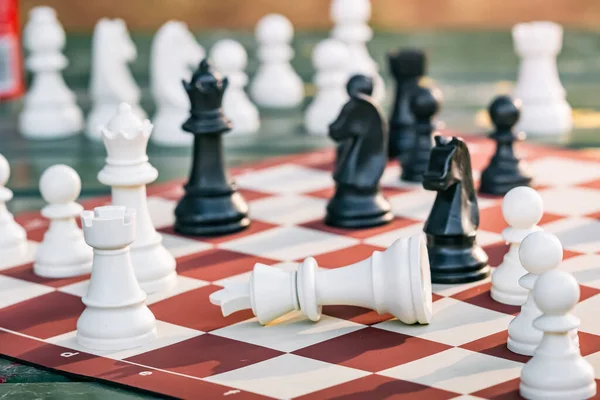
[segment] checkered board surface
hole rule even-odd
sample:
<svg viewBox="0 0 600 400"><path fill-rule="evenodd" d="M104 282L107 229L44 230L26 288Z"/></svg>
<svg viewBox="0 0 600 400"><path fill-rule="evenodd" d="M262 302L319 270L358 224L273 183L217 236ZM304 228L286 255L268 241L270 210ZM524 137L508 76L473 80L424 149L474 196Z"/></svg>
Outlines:
<svg viewBox="0 0 600 400"><path fill-rule="evenodd" d="M8 357L59 371L180 398L375 399L518 399L519 372L527 358L510 353L506 348L507 326L519 308L495 303L489 296L490 280L464 285L434 285L434 318L429 326L406 326L389 316L354 307L325 307L322 320L315 324L293 313L264 328L247 312L239 312L224 319L219 308L209 303L209 295L227 283L246 280L256 262L291 270L305 257L314 256L322 268L335 268L367 258L374 250L382 250L398 238L420 232L436 194L398 182L399 168L391 163L382 179L383 190L392 204L396 219L386 226L356 231L346 231L323 226L324 207L333 190L331 174L333 151L325 151L276 159L231 171L251 208L252 226L242 233L216 238L181 237L173 232L173 209L182 192L182 181L149 187L149 203L155 225L163 234L165 244L178 260L178 282L172 292L151 294L146 301L158 320L159 339L147 346L103 355L79 347L75 340L76 320L84 308L80 298L86 291L88 277L49 280L34 276L31 263L0 266L0 352ZM573 273L581 284L581 300L574 313L583 320L579 332L582 354L600 370L600 162L577 152L523 144L519 148L535 175L535 184L546 205L542 228L559 236L565 250L562 268ZM481 223L478 240L488 253L493 267L498 265L507 249L500 234L505 225L501 213L501 198L481 197L480 201ZM489 159L494 145L485 138L470 138L469 142L476 179ZM18 221L26 227L33 252L48 223L36 212L16 216ZM87 209L106 203L107 197L84 203Z"/></svg>

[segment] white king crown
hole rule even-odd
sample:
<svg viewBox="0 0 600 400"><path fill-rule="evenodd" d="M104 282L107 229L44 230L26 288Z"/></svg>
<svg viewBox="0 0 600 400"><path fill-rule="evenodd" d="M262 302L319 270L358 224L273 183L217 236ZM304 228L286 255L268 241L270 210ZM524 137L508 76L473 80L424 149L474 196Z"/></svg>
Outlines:
<svg viewBox="0 0 600 400"><path fill-rule="evenodd" d="M146 150L150 134L153 128L152 124L148 119L142 120L134 114L130 105L126 103L121 103L118 107L117 113L109 122L107 127L102 127L101 132L107 153L106 164L123 166L141 164L148 161Z"/></svg>

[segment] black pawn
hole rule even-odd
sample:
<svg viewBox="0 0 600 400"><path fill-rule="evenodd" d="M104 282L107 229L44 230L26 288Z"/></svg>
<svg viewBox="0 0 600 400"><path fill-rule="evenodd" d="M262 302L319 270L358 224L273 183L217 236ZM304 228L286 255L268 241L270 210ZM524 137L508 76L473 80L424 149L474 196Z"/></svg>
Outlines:
<svg viewBox="0 0 600 400"><path fill-rule="evenodd" d="M424 229L426 235L432 282L444 284L466 283L483 279L490 275L491 270L488 264L488 256L476 242L476 234L479 224L479 212L475 187L473 181L470 155L464 140L454 137L435 136L435 146L432 150L428 168L424 176L423 185L424 189L438 192Z"/></svg>
<svg viewBox="0 0 600 400"><path fill-rule="evenodd" d="M231 129L231 123L222 112L222 98L228 84L227 78L222 79L218 73L212 71L208 62L203 60L189 83L183 80L183 85L190 99L191 107L191 115L181 128L194 135L193 161L188 183L184 186L185 192L175 210L175 231L188 235L218 235L236 232L249 226L248 206L231 181L225 168L222 141L222 135Z"/></svg>
<svg viewBox="0 0 600 400"><path fill-rule="evenodd" d="M489 164L483 172L481 178L480 193L502 196L512 189L519 186L529 186L533 178L514 152L514 142L525 139L525 134L521 132L514 132L514 127L520 118L520 103L507 96L497 96L488 108L489 115L496 130L489 136L496 141L496 151Z"/></svg>
<svg viewBox="0 0 600 400"><path fill-rule="evenodd" d="M419 87L413 93L410 100L410 108L415 117L415 121L414 130L416 135L411 152L406 156L405 161L402 166L401 180L409 182L422 182L424 173L427 169L430 153L433 146L433 136L437 134L434 123L432 121L433 117L438 113L442 99L441 92L437 89L431 89L423 87Z"/></svg>
<svg viewBox="0 0 600 400"><path fill-rule="evenodd" d="M387 162L387 125L382 113L371 97L373 86L372 78L357 74L348 81L347 88L350 99L343 107L338 117L329 127L329 135L337 144L337 153L333 176L336 186L334 195L327 206L325 221L327 225L344 228L364 228L381 225L390 222L393 218L390 205L380 191L379 182Z"/></svg>
<svg viewBox="0 0 600 400"><path fill-rule="evenodd" d="M391 73L396 83L396 89L394 101L390 119L390 127L388 153L390 159L397 158L401 164L405 162L407 156L412 150L415 139L414 125L415 119L410 108L410 98L412 94L418 87L419 81L426 73L426 58L425 54L422 50L414 49L406 49L388 54L388 61Z"/></svg>

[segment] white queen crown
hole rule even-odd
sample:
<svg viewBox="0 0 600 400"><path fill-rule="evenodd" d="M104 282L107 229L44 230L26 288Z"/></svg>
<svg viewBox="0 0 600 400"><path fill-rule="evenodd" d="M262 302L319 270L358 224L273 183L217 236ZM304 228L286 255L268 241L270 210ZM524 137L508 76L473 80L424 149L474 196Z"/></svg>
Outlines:
<svg viewBox="0 0 600 400"><path fill-rule="evenodd" d="M515 25L512 30L512 34L516 51L519 55L524 56L531 54L547 53L550 54L558 54L562 46L563 30L562 26L556 23L548 21L534 21L536 22L520 23Z"/></svg>
<svg viewBox="0 0 600 400"><path fill-rule="evenodd" d="M152 124L148 119L142 120L134 114L130 105L126 103L121 103L118 107L117 113L109 122L107 126L101 128L101 132L107 153L106 163L114 166L126 166L142 164L148 161L146 150L149 138L153 128Z"/></svg>

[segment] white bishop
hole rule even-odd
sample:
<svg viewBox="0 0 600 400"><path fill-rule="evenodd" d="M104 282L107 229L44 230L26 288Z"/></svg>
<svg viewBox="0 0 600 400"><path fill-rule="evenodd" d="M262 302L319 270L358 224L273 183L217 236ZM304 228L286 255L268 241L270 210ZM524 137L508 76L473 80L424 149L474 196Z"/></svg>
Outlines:
<svg viewBox="0 0 600 400"><path fill-rule="evenodd" d="M148 161L146 150L148 142L152 129L152 125L148 119L143 121L135 115L129 104L123 103L118 106L117 113L110 121L107 127L100 129L107 152L106 164L98 175L99 182L112 187L112 204L137 210L136 224L137 232L136 239L131 246L131 257L136 276L143 290L149 293L164 290L174 285L176 280L175 259L162 244L162 236L156 232L151 220L147 202L146 185L154 181L158 176L158 172Z"/></svg>
<svg viewBox="0 0 600 400"><path fill-rule="evenodd" d="M10 174L10 167L8 162L4 156L0 154L0 268L10 266L14 266L24 261L28 251L27 237L24 229L15 221L13 216L6 207L6 203L13 198L13 192L5 186L9 180Z"/></svg>

